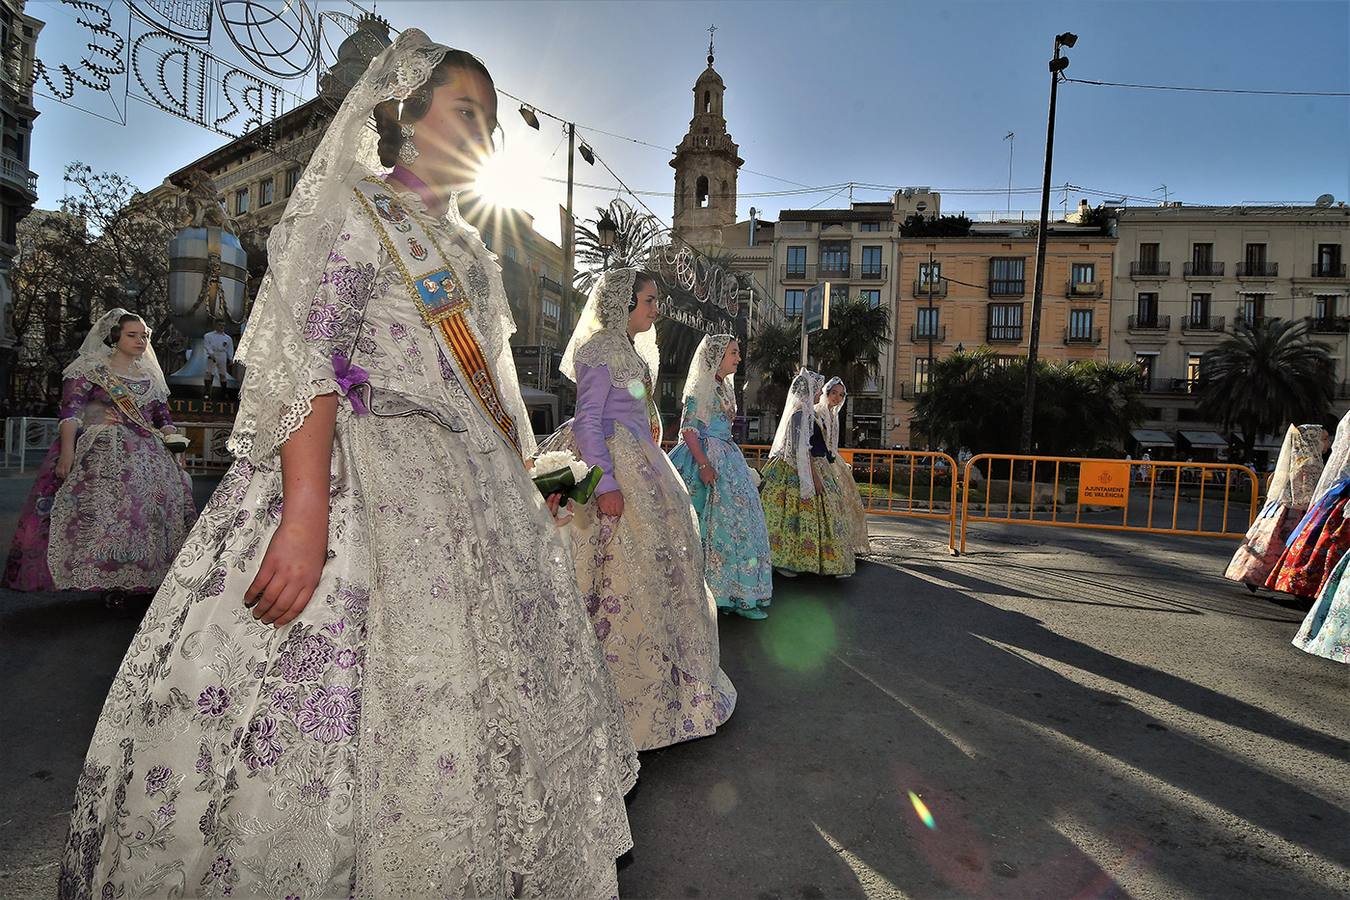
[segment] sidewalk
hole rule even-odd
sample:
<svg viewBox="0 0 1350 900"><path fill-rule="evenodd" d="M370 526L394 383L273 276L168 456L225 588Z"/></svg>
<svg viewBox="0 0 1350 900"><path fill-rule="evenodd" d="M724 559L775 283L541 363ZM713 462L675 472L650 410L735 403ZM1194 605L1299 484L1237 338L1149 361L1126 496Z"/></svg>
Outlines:
<svg viewBox="0 0 1350 900"><path fill-rule="evenodd" d="M874 518L875 554L851 580L779 580L771 618L763 622L721 618L722 664L741 693L734 718L713 738L646 754L629 811L637 847L619 877L625 898L1261 897L1332 898L1350 893L1350 668L1299 653L1289 643L1303 615L1218 578L1232 548L1222 541L1108 534L1048 528L974 526L967 556L948 556L943 523ZM0 593L0 734L0 896L50 897L76 776L106 689L135 625L111 618L94 599ZM7 542L27 481L0 480L0 538ZM932 830L918 818L909 791L931 810Z"/></svg>

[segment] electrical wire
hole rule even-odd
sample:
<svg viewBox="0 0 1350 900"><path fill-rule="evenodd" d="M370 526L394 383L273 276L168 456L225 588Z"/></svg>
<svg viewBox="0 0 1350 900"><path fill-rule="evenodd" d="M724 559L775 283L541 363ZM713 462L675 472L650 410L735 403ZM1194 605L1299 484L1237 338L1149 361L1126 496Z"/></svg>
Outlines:
<svg viewBox="0 0 1350 900"><path fill-rule="evenodd" d="M1342 98L1350 96L1350 92L1246 89L1215 88L1110 82L1101 80L1081 79L1064 76L1062 82L1088 85L1166 91L1250 95Z"/></svg>

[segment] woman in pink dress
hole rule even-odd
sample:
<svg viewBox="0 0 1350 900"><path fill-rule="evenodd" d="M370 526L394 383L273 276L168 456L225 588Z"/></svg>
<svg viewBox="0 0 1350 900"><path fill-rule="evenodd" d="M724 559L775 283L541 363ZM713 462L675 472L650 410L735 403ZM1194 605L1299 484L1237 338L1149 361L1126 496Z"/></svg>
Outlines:
<svg viewBox="0 0 1350 900"><path fill-rule="evenodd" d="M140 317L121 308L109 311L94 324L76 360L65 369L59 439L49 451L22 512L6 566L4 586L17 591L83 590L104 592L109 607L123 609L132 595L150 595L159 587L196 518L190 480L164 442L175 430L167 404L168 388L150 342L150 330Z"/></svg>

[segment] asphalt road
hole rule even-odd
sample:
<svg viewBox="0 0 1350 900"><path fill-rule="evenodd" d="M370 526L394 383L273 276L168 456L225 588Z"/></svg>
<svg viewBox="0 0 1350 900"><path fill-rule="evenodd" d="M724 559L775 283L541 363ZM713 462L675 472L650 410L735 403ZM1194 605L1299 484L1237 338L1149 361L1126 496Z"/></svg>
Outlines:
<svg viewBox="0 0 1350 900"><path fill-rule="evenodd" d="M628 808L637 846L619 875L626 898L1010 898L1345 897L1350 890L1350 668L1303 654L1288 644L1303 614L1219 579L1231 546L1216 540L1134 536L1045 528L975 526L968 555L948 557L939 525L912 520L873 519L876 553L851 580L781 580L769 620L722 619L722 662L741 694L734 718L715 737L643 755L641 779ZM74 783L106 688L135 627L88 597L0 594L0 897L51 897ZM28 482L0 478L0 538L6 545Z"/></svg>

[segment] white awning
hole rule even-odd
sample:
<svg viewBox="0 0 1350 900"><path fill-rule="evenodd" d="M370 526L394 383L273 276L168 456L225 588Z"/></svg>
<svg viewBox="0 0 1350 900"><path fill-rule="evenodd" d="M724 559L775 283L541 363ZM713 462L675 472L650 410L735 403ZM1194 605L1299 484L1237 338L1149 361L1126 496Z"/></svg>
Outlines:
<svg viewBox="0 0 1350 900"><path fill-rule="evenodd" d="M1170 448L1175 446L1171 437L1165 432L1159 430L1143 429L1136 429L1131 431L1131 436L1139 445L1147 447L1161 447Z"/></svg>
<svg viewBox="0 0 1350 900"><path fill-rule="evenodd" d="M1229 441L1220 435L1210 431L1181 431L1177 434L1193 447L1228 448Z"/></svg>

